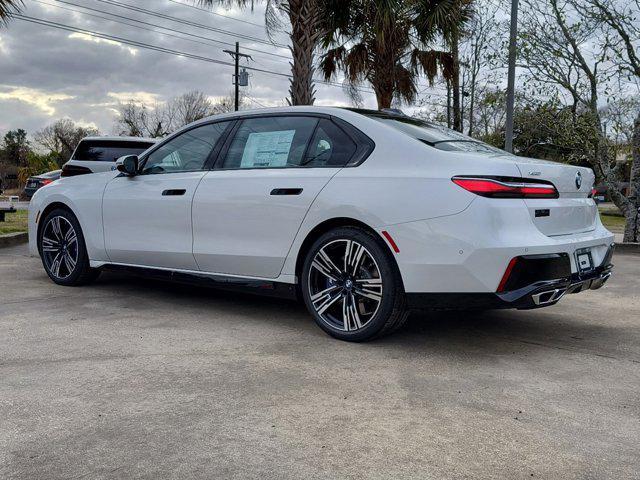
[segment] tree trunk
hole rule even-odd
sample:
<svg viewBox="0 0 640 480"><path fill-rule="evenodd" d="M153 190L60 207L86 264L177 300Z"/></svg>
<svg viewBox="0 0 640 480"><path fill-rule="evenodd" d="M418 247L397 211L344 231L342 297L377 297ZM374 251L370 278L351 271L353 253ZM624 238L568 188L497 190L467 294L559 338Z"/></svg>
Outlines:
<svg viewBox="0 0 640 480"><path fill-rule="evenodd" d="M315 92L313 84L314 64L314 53L320 34L318 26L320 21L319 10L316 0L289 0L288 12L291 25L291 40L292 44L290 48L293 58L291 68L293 77L290 84L290 104L295 105L313 105L315 98Z"/></svg>
<svg viewBox="0 0 640 480"><path fill-rule="evenodd" d="M474 117L476 89L477 76L477 72L474 65L471 76L470 85L470 96L468 116L469 120L468 135L473 137L474 133Z"/></svg>
<svg viewBox="0 0 640 480"><path fill-rule="evenodd" d="M460 97L460 79L459 56L459 44L458 32L454 32L452 38L451 51L453 59L453 77L451 82L452 98L453 120L453 129L459 132L462 132L462 121Z"/></svg>
<svg viewBox="0 0 640 480"><path fill-rule="evenodd" d="M375 91L378 107L379 110L392 108L391 107L393 99L393 88L387 88L381 87L383 88L374 88Z"/></svg>
<svg viewBox="0 0 640 480"><path fill-rule="evenodd" d="M447 127L450 128L452 127L452 118L451 97L451 83L448 79L446 83L447 85L447 109L446 107L447 115Z"/></svg>
<svg viewBox="0 0 640 480"><path fill-rule="evenodd" d="M640 242L640 112L638 112L634 124L634 128L632 140L632 161L629 187L630 187L628 199L629 205L625 213L626 225L624 235L624 242Z"/></svg>

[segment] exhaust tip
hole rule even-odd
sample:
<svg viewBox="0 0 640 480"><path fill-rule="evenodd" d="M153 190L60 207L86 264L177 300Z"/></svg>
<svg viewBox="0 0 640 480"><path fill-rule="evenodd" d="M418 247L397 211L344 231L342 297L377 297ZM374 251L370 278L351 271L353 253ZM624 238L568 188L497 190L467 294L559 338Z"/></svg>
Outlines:
<svg viewBox="0 0 640 480"><path fill-rule="evenodd" d="M535 294L531 296L532 300L535 305L540 306L546 305L557 302L565 293L567 289L554 289Z"/></svg>
<svg viewBox="0 0 640 480"><path fill-rule="evenodd" d="M611 272L607 272L607 273L603 275L599 278L592 281L590 287L591 290L596 290L602 287L608 280L611 276Z"/></svg>

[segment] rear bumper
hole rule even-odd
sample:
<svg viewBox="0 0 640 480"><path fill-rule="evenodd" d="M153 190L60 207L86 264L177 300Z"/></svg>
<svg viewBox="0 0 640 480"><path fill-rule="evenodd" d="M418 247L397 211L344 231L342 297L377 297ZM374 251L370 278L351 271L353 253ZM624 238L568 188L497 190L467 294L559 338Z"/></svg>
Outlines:
<svg viewBox="0 0 640 480"><path fill-rule="evenodd" d="M559 278L535 280L516 289L499 293L407 293L407 306L412 309L503 309L507 308L524 309L531 309L554 305L566 295L579 293L586 290L595 290L600 288L608 281L612 274L613 266L611 262L613 251L613 245L610 245L601 265L587 272L575 273ZM535 278L537 272L528 272L530 278Z"/></svg>
<svg viewBox="0 0 640 480"><path fill-rule="evenodd" d="M542 233L533 222L522 199L502 199L497 207L479 196L465 211L459 214L419 221L379 227L391 235L400 251L394 254L407 293L491 293L496 292L507 267L513 257L526 256L564 254L570 258L572 274L579 271L575 255L576 251L587 249L591 252L593 265L602 265L609 246L614 240L613 234L606 229L597 218L587 231L555 236L548 236Z"/></svg>
<svg viewBox="0 0 640 480"><path fill-rule="evenodd" d="M23 191L23 195L28 198L31 198L35 193L38 189L40 187L36 188L34 188L28 187L30 188L25 188Z"/></svg>

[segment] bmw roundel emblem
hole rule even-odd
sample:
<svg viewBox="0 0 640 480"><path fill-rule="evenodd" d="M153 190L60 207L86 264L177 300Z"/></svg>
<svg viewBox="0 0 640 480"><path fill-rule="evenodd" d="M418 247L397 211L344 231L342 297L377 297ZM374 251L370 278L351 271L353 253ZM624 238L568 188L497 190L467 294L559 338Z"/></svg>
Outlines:
<svg viewBox="0 0 640 480"><path fill-rule="evenodd" d="M582 182L582 176L581 172L578 171L576 174L575 178L575 182L576 188L579 190L581 188Z"/></svg>

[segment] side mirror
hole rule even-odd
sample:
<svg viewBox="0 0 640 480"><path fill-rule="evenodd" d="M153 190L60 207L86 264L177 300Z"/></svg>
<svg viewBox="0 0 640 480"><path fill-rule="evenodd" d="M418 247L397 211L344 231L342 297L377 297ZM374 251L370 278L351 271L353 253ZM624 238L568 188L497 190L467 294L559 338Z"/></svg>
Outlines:
<svg viewBox="0 0 640 480"><path fill-rule="evenodd" d="M129 176L134 176L138 174L138 156L134 155L128 155L118 159L116 162L116 169L121 172Z"/></svg>

